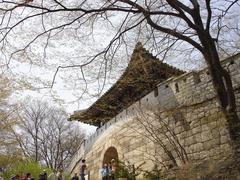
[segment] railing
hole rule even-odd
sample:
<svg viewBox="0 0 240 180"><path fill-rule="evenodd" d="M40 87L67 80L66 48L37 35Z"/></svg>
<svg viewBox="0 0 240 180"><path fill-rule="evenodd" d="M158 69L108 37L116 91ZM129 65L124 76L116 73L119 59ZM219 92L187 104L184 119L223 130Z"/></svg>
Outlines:
<svg viewBox="0 0 240 180"><path fill-rule="evenodd" d="M71 161L67 169L67 171L71 173L74 169L79 161L84 158L85 154L89 152L92 146L99 136L107 129L113 124L117 122L117 120L115 116L114 118L113 118L101 127L97 129L95 133L94 133L90 136L86 140L82 141L79 147L77 152L75 154L71 159Z"/></svg>
<svg viewBox="0 0 240 180"><path fill-rule="evenodd" d="M114 117L101 127L97 129L95 133L90 136L85 142L85 153L88 153L90 150L93 144L104 131L108 129L111 125L117 122L117 118L115 117Z"/></svg>

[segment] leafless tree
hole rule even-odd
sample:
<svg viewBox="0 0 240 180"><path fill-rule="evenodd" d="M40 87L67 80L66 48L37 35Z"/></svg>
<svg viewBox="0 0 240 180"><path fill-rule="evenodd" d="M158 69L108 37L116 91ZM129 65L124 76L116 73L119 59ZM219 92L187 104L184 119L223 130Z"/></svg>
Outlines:
<svg viewBox="0 0 240 180"><path fill-rule="evenodd" d="M27 106L23 106L23 112L20 116L21 120L22 124L21 122L20 128L22 129L22 133L20 135L16 135L16 136L25 155L32 158L34 161L38 162L40 159L40 144L39 140L40 136L40 129L43 123L48 117L48 116L51 111L47 105L48 104L44 104L39 101Z"/></svg>
<svg viewBox="0 0 240 180"><path fill-rule="evenodd" d="M46 103L40 101L36 101L24 106L22 112L20 112L21 123L16 129L14 133L17 140L25 156L30 158L37 162L44 162L44 164L53 169L58 170L66 166L69 160L77 150L79 143L84 137L83 133L71 123L66 122L66 114L62 110L55 108L51 107Z"/></svg>
<svg viewBox="0 0 240 180"><path fill-rule="evenodd" d="M141 113L136 119L139 124L141 124L142 127L145 131L144 136L148 138L158 146L158 148L162 149L163 151L171 161L171 165L176 166L178 166L176 159L178 158L180 162L184 164L188 162L188 156L184 147L174 130L173 121L175 120L163 119L160 112L156 111L155 112ZM158 156L160 155L159 153Z"/></svg>
<svg viewBox="0 0 240 180"><path fill-rule="evenodd" d="M16 112L17 108L15 105L11 105L8 101L8 99L12 92L11 81L3 75L0 75L0 154L5 154L3 155L9 154L13 154L17 152L16 142L14 138L12 138L11 133L11 128L17 124L18 124L18 120L15 115L16 115Z"/></svg>
<svg viewBox="0 0 240 180"><path fill-rule="evenodd" d="M236 103L231 78L228 72L221 66L218 49L226 50L223 46L223 39L229 45L234 39L229 38L231 32L239 32L236 10L239 6L239 0L217 1L205 0L178 1L180 0L147 0L141 1L123 0L91 1L93 0L70 1L46 0L48 1L35 0L31 1L5 0L0 3L1 15L1 40L2 52L6 50L6 46L13 43L11 37L16 37L17 33L23 32L23 25L34 22L30 20L40 20L38 29L34 27L33 38L20 39L25 43L23 47L15 46L16 50L10 54L9 59L5 62L9 65L11 58L18 53L26 53L26 49L31 49L31 46L41 38L46 40L45 48L57 33L74 31L77 38L81 38L85 29L89 30L89 34L93 33L96 23L104 24L114 29L116 28L116 33L103 50L86 59L83 63L66 65L58 67L56 73L61 69L78 67L82 74L82 78L86 80L84 73L84 67L89 66L98 58L102 58L99 69L105 67L103 71L102 76L106 77L108 68L111 63L116 52L123 44L127 45L130 36L133 36L135 40L143 39L155 48L156 52L164 57L172 49L177 50L178 46L187 47L184 51L188 53L203 57L208 67L218 99L224 113L228 119L232 140L236 141L239 137L239 118L236 112ZM229 24L225 21L233 19L236 21ZM54 75L53 85L56 77ZM184 49L180 49L182 53Z"/></svg>
<svg viewBox="0 0 240 180"><path fill-rule="evenodd" d="M149 160L156 164L162 168L167 170L171 166L177 167L177 166L188 163L189 161L188 155L181 139L177 135L175 131L176 126L175 125L176 120L174 118L163 118L162 113L164 112L159 110L144 111L140 110L138 114L131 122L126 124L123 128L129 130L122 135L120 139L126 136L127 137L132 138L136 140L140 140L145 144L151 144L148 149L144 149L144 154L147 158ZM167 112L169 114L174 112L174 110ZM116 136L116 140L120 137ZM124 147L124 143L120 145Z"/></svg>
<svg viewBox="0 0 240 180"><path fill-rule="evenodd" d="M66 124L66 117L62 111L55 110L57 111L51 111L51 116L49 121L44 124L45 125L41 127L41 138L39 138L40 143L41 145L40 149L41 153L41 157L43 158L47 165L53 169L58 170L62 168L68 164L71 157L75 154L78 149L79 143L83 140L84 136L84 135L79 132L79 131L73 124L69 123Z"/></svg>

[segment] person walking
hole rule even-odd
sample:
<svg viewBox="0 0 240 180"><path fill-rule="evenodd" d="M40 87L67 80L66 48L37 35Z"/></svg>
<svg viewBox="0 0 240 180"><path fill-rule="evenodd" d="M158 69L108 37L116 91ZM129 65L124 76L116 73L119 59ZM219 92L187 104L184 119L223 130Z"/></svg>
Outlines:
<svg viewBox="0 0 240 180"><path fill-rule="evenodd" d="M16 175L15 176L10 179L12 180L20 180L20 176L18 174ZM1 180L1 177L0 179ZM2 178L2 180L3 180L3 179Z"/></svg>
<svg viewBox="0 0 240 180"><path fill-rule="evenodd" d="M31 180L31 174L29 173L27 173L25 177L24 175L22 178L22 180Z"/></svg>
<svg viewBox="0 0 240 180"><path fill-rule="evenodd" d="M64 180L63 171L61 168L57 173L57 180Z"/></svg>
<svg viewBox="0 0 240 180"><path fill-rule="evenodd" d="M54 171L50 174L49 173L48 179L51 180L58 180L57 173L58 172Z"/></svg>
<svg viewBox="0 0 240 180"><path fill-rule="evenodd" d="M80 180L85 180L85 175L87 174L86 171L87 171L86 160L84 159L82 159L80 167Z"/></svg>
<svg viewBox="0 0 240 180"><path fill-rule="evenodd" d="M109 180L109 171L107 163L106 162L100 170L101 176L102 176L102 180Z"/></svg>
<svg viewBox="0 0 240 180"><path fill-rule="evenodd" d="M44 180L48 180L46 179L48 178L46 170L44 168L43 173Z"/></svg>
<svg viewBox="0 0 240 180"><path fill-rule="evenodd" d="M79 178L76 172L75 175L70 179L73 180L79 180Z"/></svg>
<svg viewBox="0 0 240 180"><path fill-rule="evenodd" d="M108 180L112 180L112 175L111 177L112 173L112 165L110 161L108 164Z"/></svg>
<svg viewBox="0 0 240 180"><path fill-rule="evenodd" d="M116 163L115 159L112 159L111 162L111 180L115 180L116 169L117 167L116 168Z"/></svg>
<svg viewBox="0 0 240 180"><path fill-rule="evenodd" d="M39 180L47 180L48 176L47 175L46 170L43 170L43 173L39 174Z"/></svg>

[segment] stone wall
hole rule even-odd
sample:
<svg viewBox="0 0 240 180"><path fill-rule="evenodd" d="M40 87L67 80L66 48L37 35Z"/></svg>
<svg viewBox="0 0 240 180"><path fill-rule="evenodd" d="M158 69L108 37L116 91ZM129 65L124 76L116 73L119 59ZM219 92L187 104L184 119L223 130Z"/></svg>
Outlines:
<svg viewBox="0 0 240 180"><path fill-rule="evenodd" d="M188 160L193 161L200 161L211 158L227 157L231 155L232 150L226 121L221 112L214 93L208 71L205 69L199 72L195 72L187 73L178 77L174 77L158 85L156 89L123 111L93 134L81 147L78 153L73 159L69 169L72 172L78 172L80 158L86 158L90 177L91 180L96 180L100 179L99 170L102 166L105 153L110 147L114 147L118 153L118 159L122 161L128 161L136 166L142 164L142 169L151 169L155 163L169 169L175 162L178 166ZM233 82L238 106L238 112L240 115L240 55L237 55L221 62L231 73Z"/></svg>

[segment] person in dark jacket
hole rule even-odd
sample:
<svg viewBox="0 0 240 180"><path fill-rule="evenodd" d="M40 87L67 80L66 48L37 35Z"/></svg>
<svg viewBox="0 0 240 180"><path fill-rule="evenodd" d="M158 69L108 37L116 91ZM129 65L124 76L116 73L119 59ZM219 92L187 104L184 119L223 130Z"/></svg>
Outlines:
<svg viewBox="0 0 240 180"><path fill-rule="evenodd" d="M76 172L75 175L70 179L73 180L79 180L79 178Z"/></svg>
<svg viewBox="0 0 240 180"><path fill-rule="evenodd" d="M83 159L82 160L80 168L80 180L85 180L85 175L87 174L86 171L87 170L86 161L87 160Z"/></svg>
<svg viewBox="0 0 240 180"><path fill-rule="evenodd" d="M46 170L43 170L43 176L44 180L47 180L47 176L48 178Z"/></svg>

